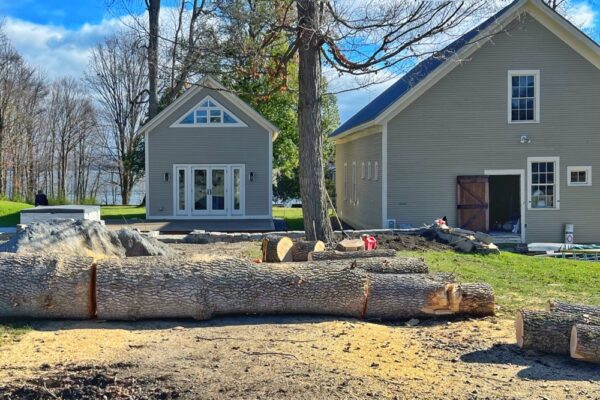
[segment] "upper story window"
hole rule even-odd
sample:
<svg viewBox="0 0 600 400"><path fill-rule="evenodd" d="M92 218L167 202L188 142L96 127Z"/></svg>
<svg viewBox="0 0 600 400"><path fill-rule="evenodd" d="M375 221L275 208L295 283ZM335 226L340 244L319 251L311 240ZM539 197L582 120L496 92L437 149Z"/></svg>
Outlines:
<svg viewBox="0 0 600 400"><path fill-rule="evenodd" d="M234 126L246 126L241 120L211 97L207 96L197 105L191 110L186 113L184 117L172 126L181 127L208 126L225 126L229 127Z"/></svg>
<svg viewBox="0 0 600 400"><path fill-rule="evenodd" d="M539 70L524 70L522 71L509 71L508 76L508 119L509 123L534 123L539 122Z"/></svg>

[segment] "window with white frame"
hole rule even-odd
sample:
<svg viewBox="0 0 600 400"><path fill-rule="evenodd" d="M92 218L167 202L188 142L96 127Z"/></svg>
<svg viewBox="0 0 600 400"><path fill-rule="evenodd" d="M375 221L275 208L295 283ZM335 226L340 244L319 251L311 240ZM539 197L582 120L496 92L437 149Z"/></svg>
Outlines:
<svg viewBox="0 0 600 400"><path fill-rule="evenodd" d="M247 126L242 122L232 113L211 97L207 96L197 105L193 109L188 111L175 125L177 127L200 126Z"/></svg>
<svg viewBox="0 0 600 400"><path fill-rule="evenodd" d="M368 161L367 166L367 179L370 180L371 180L372 175L371 174L371 161Z"/></svg>
<svg viewBox="0 0 600 400"><path fill-rule="evenodd" d="M344 200L348 200L349 186L348 168L347 163L344 163Z"/></svg>
<svg viewBox="0 0 600 400"><path fill-rule="evenodd" d="M375 161L374 164L373 178L376 182L378 180L379 176L379 165L378 161Z"/></svg>
<svg viewBox="0 0 600 400"><path fill-rule="evenodd" d="M592 166L568 166L567 169L567 177L569 186L592 186Z"/></svg>
<svg viewBox="0 0 600 400"><path fill-rule="evenodd" d="M509 71L508 78L508 97L509 101L508 108L508 119L510 123L524 123L539 122L539 70L523 70L521 71Z"/></svg>
<svg viewBox="0 0 600 400"><path fill-rule="evenodd" d="M528 159L529 191L529 209L558 209L560 204L559 187L559 157L533 157Z"/></svg>
<svg viewBox="0 0 600 400"><path fill-rule="evenodd" d="M363 179L363 181L366 177L366 167L365 162L362 162L361 165L361 179Z"/></svg>

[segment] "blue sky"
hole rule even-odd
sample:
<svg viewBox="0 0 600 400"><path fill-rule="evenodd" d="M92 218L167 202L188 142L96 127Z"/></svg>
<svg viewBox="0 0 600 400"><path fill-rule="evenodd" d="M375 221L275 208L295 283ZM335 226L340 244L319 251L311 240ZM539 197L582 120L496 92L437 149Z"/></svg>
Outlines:
<svg viewBox="0 0 600 400"><path fill-rule="evenodd" d="M81 76L87 67L90 48L120 27L128 12L141 13L143 9L143 0L0 0L0 18L3 22L5 31L15 46L29 63L41 69L53 78L69 75ZM597 38L600 25L600 0L573 1L569 18L593 37ZM389 81L366 89L339 95L338 102L342 121L346 120L390 85L394 81ZM123 3L128 4L130 11L123 8ZM343 88L345 79L338 79ZM348 78L348 85L354 85Z"/></svg>

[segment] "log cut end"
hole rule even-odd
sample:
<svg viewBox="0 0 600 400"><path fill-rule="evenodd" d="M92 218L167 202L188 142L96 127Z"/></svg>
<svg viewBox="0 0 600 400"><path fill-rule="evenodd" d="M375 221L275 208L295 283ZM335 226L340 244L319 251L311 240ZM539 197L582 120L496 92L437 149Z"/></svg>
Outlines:
<svg viewBox="0 0 600 400"><path fill-rule="evenodd" d="M518 344L519 348L523 348L524 338L524 323L523 316L521 311L517 311L515 319L515 327L517 346Z"/></svg>
<svg viewBox="0 0 600 400"><path fill-rule="evenodd" d="M467 314L477 316L490 316L495 314L495 298L493 289L490 285L483 283L471 283L469 284L454 285L448 295L451 306L451 310L455 313Z"/></svg>
<svg viewBox="0 0 600 400"><path fill-rule="evenodd" d="M578 344L578 342L577 325L574 325L571 330L570 341L570 354L571 358L580 360L583 359L583 356L577 352Z"/></svg>
<svg viewBox="0 0 600 400"><path fill-rule="evenodd" d="M292 253L291 251L294 244L290 238L286 237L268 237L263 240L262 244L263 258L263 262L281 262L292 261Z"/></svg>

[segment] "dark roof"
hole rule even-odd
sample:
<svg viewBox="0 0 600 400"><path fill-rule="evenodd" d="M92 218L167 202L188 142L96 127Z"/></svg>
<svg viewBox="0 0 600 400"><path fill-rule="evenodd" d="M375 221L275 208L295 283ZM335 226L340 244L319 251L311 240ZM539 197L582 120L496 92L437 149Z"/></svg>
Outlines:
<svg viewBox="0 0 600 400"><path fill-rule="evenodd" d="M492 24L501 16L513 7L520 0L515 0L488 19L443 49L418 64L408 72L401 78L334 131L330 136L334 137L350 129L370 121L374 119L386 109L393 104L413 87L420 82L445 61L454 54L466 45L470 43L480 32L484 30Z"/></svg>

